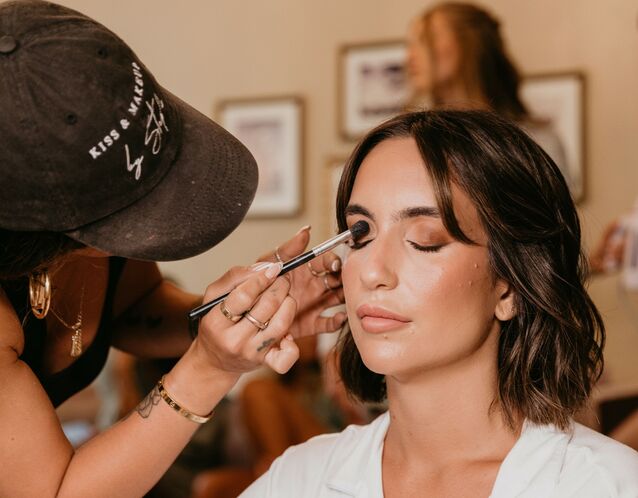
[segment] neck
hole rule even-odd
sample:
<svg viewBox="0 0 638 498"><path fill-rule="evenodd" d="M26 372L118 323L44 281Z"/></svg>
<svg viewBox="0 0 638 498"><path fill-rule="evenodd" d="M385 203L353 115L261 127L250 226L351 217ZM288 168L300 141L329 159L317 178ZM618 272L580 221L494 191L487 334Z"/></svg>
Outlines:
<svg viewBox="0 0 638 498"><path fill-rule="evenodd" d="M427 460L429 466L442 466L456 461L481 460L502 460L514 444L520 431L520 425L514 430L507 426L497 403L492 403L497 397L497 363L496 358L498 330L492 332L483 345L469 356L451 365L425 372L400 381L390 377L386 379L391 420L386 439L386 448L400 459L409 462L423 462Z"/></svg>

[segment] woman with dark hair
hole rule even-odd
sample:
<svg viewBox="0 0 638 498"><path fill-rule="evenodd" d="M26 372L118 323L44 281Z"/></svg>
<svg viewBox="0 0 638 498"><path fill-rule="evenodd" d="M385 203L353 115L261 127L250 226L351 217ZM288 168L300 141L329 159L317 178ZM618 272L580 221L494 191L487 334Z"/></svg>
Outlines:
<svg viewBox="0 0 638 498"><path fill-rule="evenodd" d="M340 302L338 260L334 255L312 261L314 272L323 272L317 279L307 267L279 278L283 259L301 253L310 236L306 228L256 266L233 269L205 289L205 302L229 291L228 297L194 326L196 337L189 335L187 312L202 301L202 296L189 294L164 281L155 262L187 258L212 248L238 226L250 205L257 186L257 167L249 151L227 132L162 87L122 39L97 22L73 10L46 1L24 0L0 3L0 305L0 497L142 497L167 469L199 426L211 418L213 409L243 373L265 364L282 373L290 368L300 354L292 336L338 329L346 315L319 317L322 310ZM181 357L175 366L160 380L133 413L75 450L65 436L54 408L90 383L104 366L110 346L147 358Z"/></svg>
<svg viewBox="0 0 638 498"><path fill-rule="evenodd" d="M243 496L250 497L346 496L425 497L638 497L638 453L571 420L585 403L602 369L603 323L585 288L586 264L582 254L579 220L563 176L548 155L520 129L489 111L431 111L401 115L379 126L364 137L350 158L342 175L337 201L337 217L340 230L364 219L370 226L370 234L355 244L344 261L342 274L349 324L339 340L341 374L348 391L359 400L377 402L387 398L389 411L367 426L351 426L340 434L320 436L288 450Z"/></svg>
<svg viewBox="0 0 638 498"><path fill-rule="evenodd" d="M413 94L412 105L417 106L426 103L436 108L477 109L490 109L516 122L536 140L558 165L569 183L570 178L563 147L551 124L532 116L520 96L520 78L518 70L507 51L498 20L486 10L471 3L455 2L442 2L428 9L411 23L407 38L408 50L408 75Z"/></svg>

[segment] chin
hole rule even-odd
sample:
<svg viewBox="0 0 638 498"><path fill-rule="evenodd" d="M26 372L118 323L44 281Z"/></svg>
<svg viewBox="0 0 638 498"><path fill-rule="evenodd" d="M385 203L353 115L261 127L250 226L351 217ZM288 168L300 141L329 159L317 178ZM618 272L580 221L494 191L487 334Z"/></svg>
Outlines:
<svg viewBox="0 0 638 498"><path fill-rule="evenodd" d="M379 337L365 338L355 338L355 342L363 363L368 369L375 373L383 375L395 375L405 370L408 357L407 345L397 344Z"/></svg>
<svg viewBox="0 0 638 498"><path fill-rule="evenodd" d="M388 339L384 339L383 336L374 336L354 334L355 342L363 363L368 369L377 374L399 378L406 380L427 372L437 370L464 360L470 355L467 351L459 350L448 350L444 348L429 348L422 344L416 344L410 341L393 340L392 336L388 333Z"/></svg>

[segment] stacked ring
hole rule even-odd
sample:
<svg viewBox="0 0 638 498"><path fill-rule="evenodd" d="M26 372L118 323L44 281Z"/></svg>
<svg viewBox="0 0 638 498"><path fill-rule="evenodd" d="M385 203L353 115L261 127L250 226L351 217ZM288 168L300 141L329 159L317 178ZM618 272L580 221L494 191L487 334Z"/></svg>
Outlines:
<svg viewBox="0 0 638 498"><path fill-rule="evenodd" d="M277 261L281 263L285 263L284 262L279 253L279 247L276 247L275 250L274 254Z"/></svg>
<svg viewBox="0 0 638 498"><path fill-rule="evenodd" d="M331 287L328 281L328 274L324 275L322 280L325 288L326 288L326 290L330 292L335 290L339 287Z"/></svg>
<svg viewBox="0 0 638 498"><path fill-rule="evenodd" d="M256 318L248 312L245 312L243 316L261 331L262 331L268 327L269 323L269 321L263 322L262 322Z"/></svg>
<svg viewBox="0 0 638 498"><path fill-rule="evenodd" d="M319 272L316 271L312 268L311 263L312 262L308 262L307 265L311 274L315 277L319 277L324 276L328 273L327 271Z"/></svg>
<svg viewBox="0 0 638 498"><path fill-rule="evenodd" d="M226 306L226 302L225 299L221 301L220 306L220 310L225 317L231 321L231 322L236 323L242 318L242 315L235 314L230 311Z"/></svg>

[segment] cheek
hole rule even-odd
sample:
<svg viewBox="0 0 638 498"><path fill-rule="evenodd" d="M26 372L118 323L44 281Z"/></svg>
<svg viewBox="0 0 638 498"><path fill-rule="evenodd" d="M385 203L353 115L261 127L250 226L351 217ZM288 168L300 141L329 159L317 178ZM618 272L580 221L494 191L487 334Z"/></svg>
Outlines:
<svg viewBox="0 0 638 498"><path fill-rule="evenodd" d="M348 304L356 302L354 298L359 288L359 277L361 270L361 264L357 259L356 254L347 253L342 260L342 268L341 273L343 289L346 302L346 306L349 312Z"/></svg>
<svg viewBox="0 0 638 498"><path fill-rule="evenodd" d="M441 36L434 48L436 63L436 75L439 80L447 80L452 78L457 74L458 58L458 50L455 41L449 37L445 36Z"/></svg>
<svg viewBox="0 0 638 498"><path fill-rule="evenodd" d="M429 56L427 50L422 46L415 49L414 56L415 65L420 75L425 75L429 73L429 69L430 63Z"/></svg>
<svg viewBox="0 0 638 498"><path fill-rule="evenodd" d="M437 262L420 268L415 266L405 271L409 274L403 292L403 301L411 303L411 312L414 316L417 334L416 341L426 338L435 355L447 356L466 349L473 349L491 328L494 320L494 290L486 256L483 251L458 245L462 250L451 252Z"/></svg>
<svg viewBox="0 0 638 498"><path fill-rule="evenodd" d="M494 312L491 279L485 262L478 259L455 264L449 267L440 267L438 273L432 272L427 276L421 275L422 285L412 287L411 294L416 295L420 292L419 306L415 313L415 332L405 345L404 358L406 365L414 365L431 366L448 364L470 356L484 345L494 329Z"/></svg>

